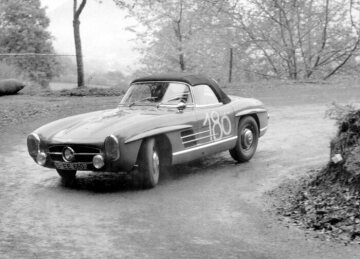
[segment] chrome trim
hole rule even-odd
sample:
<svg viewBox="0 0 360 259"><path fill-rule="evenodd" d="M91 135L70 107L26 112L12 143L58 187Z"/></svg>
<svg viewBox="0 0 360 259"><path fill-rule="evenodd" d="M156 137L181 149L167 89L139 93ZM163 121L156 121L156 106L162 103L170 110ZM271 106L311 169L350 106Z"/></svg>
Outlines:
<svg viewBox="0 0 360 259"><path fill-rule="evenodd" d="M263 131L267 130L268 126L265 127L261 129L260 128L260 132L264 132Z"/></svg>
<svg viewBox="0 0 360 259"><path fill-rule="evenodd" d="M233 137L227 138L219 141L213 142L211 142L207 144L198 144L197 146L184 150L176 152L175 152L171 155L175 156L190 152L204 148L205 148L219 144L227 142L232 140L237 139L237 136L235 136Z"/></svg>
<svg viewBox="0 0 360 259"><path fill-rule="evenodd" d="M47 152L47 154L54 155L62 155L62 152Z"/></svg>
<svg viewBox="0 0 360 259"><path fill-rule="evenodd" d="M203 108L212 107L222 106L224 104L221 102L212 104L201 105L197 105L196 103L195 107L199 108Z"/></svg>
<svg viewBox="0 0 360 259"><path fill-rule="evenodd" d="M40 143L41 140L40 139L39 135L35 133L31 133L29 136L29 137L32 136Z"/></svg>
<svg viewBox="0 0 360 259"><path fill-rule="evenodd" d="M159 107L163 107L176 108L177 104L173 105L174 104L159 104ZM192 102L191 104L187 104L186 107L187 108L194 108L195 106Z"/></svg>
<svg viewBox="0 0 360 259"><path fill-rule="evenodd" d="M196 141L204 139L214 137L212 136L217 136L215 135L209 135L207 136L206 136L194 139L184 142L183 143L183 144L187 144L192 142L196 142ZM210 142L205 142L208 143ZM201 144L203 144L202 142Z"/></svg>
<svg viewBox="0 0 360 259"><path fill-rule="evenodd" d="M184 138L195 136L201 134L210 132L210 130L205 131L200 132L192 134L191 134L184 136L180 137L183 139Z"/></svg>
<svg viewBox="0 0 360 259"><path fill-rule="evenodd" d="M69 162L73 162L73 161L75 158L75 151L73 150L74 149L68 146L65 146L63 149L62 153L62 157L64 161ZM65 151L66 151L69 150L71 155L70 159L66 158Z"/></svg>
<svg viewBox="0 0 360 259"><path fill-rule="evenodd" d="M118 144L116 145L119 145L119 141L118 141L117 137L112 134L108 137L110 137L114 140L116 140L114 141Z"/></svg>
<svg viewBox="0 0 360 259"><path fill-rule="evenodd" d="M74 155L96 155L100 154L100 152L98 153L78 153L74 152ZM62 153L60 152L47 152L47 154L54 155L62 155Z"/></svg>

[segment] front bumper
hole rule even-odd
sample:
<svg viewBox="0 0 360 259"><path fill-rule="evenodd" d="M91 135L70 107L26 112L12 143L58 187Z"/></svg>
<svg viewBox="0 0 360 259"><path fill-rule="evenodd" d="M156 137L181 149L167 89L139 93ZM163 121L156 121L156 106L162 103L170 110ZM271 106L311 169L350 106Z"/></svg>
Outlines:
<svg viewBox="0 0 360 259"><path fill-rule="evenodd" d="M46 160L43 166L49 168L67 170L110 172L126 172L132 170L136 162L138 152L141 142L134 142L127 144L120 143L120 157L116 160L111 160L106 158L104 150L104 143L91 143L87 144L67 143L54 143L42 140L41 139L40 148L39 152L42 152L46 154ZM102 155L104 158L104 166L99 169L95 168L93 162L93 158L98 155ZM74 159L71 161L66 161L63 152L66 147L70 147L74 152ZM36 156L30 155L36 163L38 163Z"/></svg>

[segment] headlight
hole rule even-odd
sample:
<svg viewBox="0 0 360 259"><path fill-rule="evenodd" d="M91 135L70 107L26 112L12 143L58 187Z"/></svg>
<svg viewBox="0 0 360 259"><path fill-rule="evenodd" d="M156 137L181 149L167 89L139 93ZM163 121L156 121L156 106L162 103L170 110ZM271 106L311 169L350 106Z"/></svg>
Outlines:
<svg viewBox="0 0 360 259"><path fill-rule="evenodd" d="M33 157L36 157L38 154L40 150L40 139L38 135L34 133L33 133L28 136L27 141L28 150L29 154Z"/></svg>
<svg viewBox="0 0 360 259"><path fill-rule="evenodd" d="M105 154L107 158L113 160L117 160L120 156L119 144L117 138L113 135L109 135L105 140Z"/></svg>

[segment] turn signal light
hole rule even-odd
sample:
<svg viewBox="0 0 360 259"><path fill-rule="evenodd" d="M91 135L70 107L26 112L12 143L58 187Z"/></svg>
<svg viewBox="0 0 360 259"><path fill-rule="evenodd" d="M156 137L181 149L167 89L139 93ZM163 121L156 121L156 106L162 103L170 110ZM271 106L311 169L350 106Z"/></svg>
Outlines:
<svg viewBox="0 0 360 259"><path fill-rule="evenodd" d="M46 155L45 153L41 152L40 151L37 155L36 160L37 163L42 166L45 165L47 156Z"/></svg>
<svg viewBox="0 0 360 259"><path fill-rule="evenodd" d="M102 155L95 155L93 158L93 164L96 169L99 169L103 167L104 165L104 159Z"/></svg>

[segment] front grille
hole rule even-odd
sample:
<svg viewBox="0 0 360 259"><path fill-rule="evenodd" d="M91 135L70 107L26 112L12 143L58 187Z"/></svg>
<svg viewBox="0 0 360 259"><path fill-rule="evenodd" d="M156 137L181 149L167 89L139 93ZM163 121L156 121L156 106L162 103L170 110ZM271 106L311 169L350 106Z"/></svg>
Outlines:
<svg viewBox="0 0 360 259"><path fill-rule="evenodd" d="M49 147L49 151L48 154L49 154L52 161L59 161L64 162L63 155L62 153L65 147L69 147L73 149L74 151L75 157L73 161L71 162L82 162L91 163L94 156L101 153L101 151L99 148L82 145L77 145L71 144L73 145L54 145Z"/></svg>

